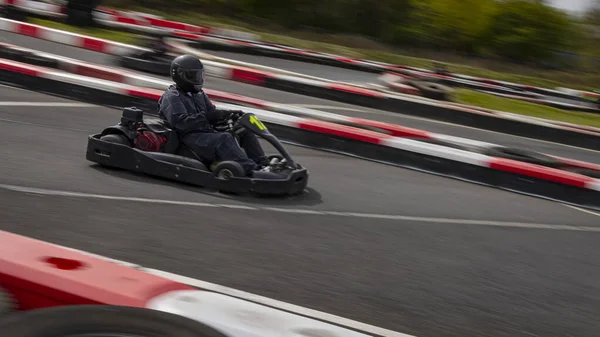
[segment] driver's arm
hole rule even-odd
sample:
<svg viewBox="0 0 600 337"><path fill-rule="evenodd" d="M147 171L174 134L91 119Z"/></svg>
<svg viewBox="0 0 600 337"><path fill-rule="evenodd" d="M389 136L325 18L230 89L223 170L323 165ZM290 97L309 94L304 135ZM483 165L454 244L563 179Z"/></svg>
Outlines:
<svg viewBox="0 0 600 337"><path fill-rule="evenodd" d="M231 112L227 110L218 109L211 101L205 93L203 93L203 98L206 105L207 109L206 115L209 122L214 125L215 124L223 121L227 119L231 114Z"/></svg>
<svg viewBox="0 0 600 337"><path fill-rule="evenodd" d="M209 123L205 114L207 112L194 113L189 113L182 101L182 98L172 94L168 94L163 96L159 102L159 109L163 114L171 126L183 133L187 133L187 132L207 129Z"/></svg>

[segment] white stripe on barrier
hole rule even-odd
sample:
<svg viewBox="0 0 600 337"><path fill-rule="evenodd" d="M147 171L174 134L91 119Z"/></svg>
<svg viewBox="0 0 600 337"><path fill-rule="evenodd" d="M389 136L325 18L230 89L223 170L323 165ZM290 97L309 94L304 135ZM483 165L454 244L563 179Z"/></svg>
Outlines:
<svg viewBox="0 0 600 337"><path fill-rule="evenodd" d="M533 119L526 116L516 114L507 112L499 111L493 111L496 115L500 116L519 121L521 121L532 124L535 124L547 127L554 128L558 128L558 126L554 124L546 122L543 120L537 119Z"/></svg>
<svg viewBox="0 0 600 337"><path fill-rule="evenodd" d="M382 145L398 149L441 158L483 167L489 167L489 163L492 159L492 157L480 154L433 144L426 143L408 139L392 137L394 138L381 139L381 145Z"/></svg>
<svg viewBox="0 0 600 337"><path fill-rule="evenodd" d="M17 30L17 26L18 22L11 20L0 18L0 30L4 31L15 32L16 34Z"/></svg>
<svg viewBox="0 0 600 337"><path fill-rule="evenodd" d="M500 146L492 143L485 142L469 139L442 134L438 134L430 133L434 139L451 143L461 145L469 146L479 148L487 148Z"/></svg>
<svg viewBox="0 0 600 337"><path fill-rule="evenodd" d="M342 121L347 122L351 120L349 117L332 113L306 108L295 106L292 107L285 104L275 103L269 102L265 102L267 106L275 111L287 114L291 114L295 115L299 114L305 117L311 117L317 119L327 119L330 121Z"/></svg>
<svg viewBox="0 0 600 337"><path fill-rule="evenodd" d="M325 82L318 80L306 78L297 77L286 75L274 74L270 77L272 77L283 80L295 82L301 84L307 84L305 85L324 87L326 86L326 82Z"/></svg>
<svg viewBox="0 0 600 337"><path fill-rule="evenodd" d="M166 90L172 83L168 81L155 78L143 76L135 74L123 74L127 84L138 87L145 88L149 88L161 90Z"/></svg>
<svg viewBox="0 0 600 337"><path fill-rule="evenodd" d="M108 91L114 93L122 94L127 95L129 89L139 89L137 88L131 87L125 84L94 78L87 77L73 74L65 73L58 71L46 71L42 73L41 77L49 79L78 85L101 90Z"/></svg>
<svg viewBox="0 0 600 337"><path fill-rule="evenodd" d="M206 60L202 60L205 66L207 76L215 77L219 78L230 79L232 78L233 67L229 65L211 61Z"/></svg>
<svg viewBox="0 0 600 337"><path fill-rule="evenodd" d="M597 191L600 191L600 179L594 179L593 181L589 182L586 184L586 188Z"/></svg>
<svg viewBox="0 0 600 337"><path fill-rule="evenodd" d="M369 337L368 335L298 315L221 294L199 290L189 290L185 291L174 291L159 295L148 302L147 308L183 316L206 324L232 337L277 337L295 335L305 336L309 335L320 336Z"/></svg>
<svg viewBox="0 0 600 337"><path fill-rule="evenodd" d="M39 36L34 36L37 38L71 46L80 47L82 43L79 43L80 36L66 32L58 30L48 29L40 29L39 32Z"/></svg>

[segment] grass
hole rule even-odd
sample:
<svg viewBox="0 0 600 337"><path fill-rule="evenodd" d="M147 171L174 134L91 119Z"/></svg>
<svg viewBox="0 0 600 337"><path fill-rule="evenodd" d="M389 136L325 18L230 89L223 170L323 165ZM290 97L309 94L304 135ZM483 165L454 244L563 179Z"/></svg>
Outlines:
<svg viewBox="0 0 600 337"><path fill-rule="evenodd" d="M509 99L465 89L456 89L455 94L455 100L460 103L467 104L479 107L510 112L519 114L584 125L600 127L600 115L567 111L532 103ZM52 21L39 19L31 19L31 23L58 29L129 44L136 44L140 42L137 34L103 29L84 29ZM336 52L336 46L323 43L272 34L270 34L271 41L278 43L284 43L298 47L316 50L315 46L321 46L321 51ZM397 57L412 61L413 66L427 67L427 63L420 59L397 55ZM528 83L520 78L516 80L509 74L499 74L499 79L516 81L522 83ZM348 48L345 55L360 57L354 49ZM464 70L463 73L483 77L482 73L474 70L470 72ZM209 25L218 26L224 28L238 28L224 24L220 25L209 23ZM170 18L170 19L183 21L182 18ZM557 82L554 86L563 85ZM466 69L470 68L462 66Z"/></svg>
<svg viewBox="0 0 600 337"><path fill-rule="evenodd" d="M511 112L523 115L548 119L576 124L596 127L600 127L600 114L596 114L580 112L567 111L542 105L517 100L504 98L492 95L465 89L457 89L454 93L455 101L458 103L467 104L489 109Z"/></svg>

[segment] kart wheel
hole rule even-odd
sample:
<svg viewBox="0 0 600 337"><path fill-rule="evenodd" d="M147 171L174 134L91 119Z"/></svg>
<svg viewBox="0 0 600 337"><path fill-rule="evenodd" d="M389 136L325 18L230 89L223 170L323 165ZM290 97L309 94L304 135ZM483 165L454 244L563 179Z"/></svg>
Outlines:
<svg viewBox="0 0 600 337"><path fill-rule="evenodd" d="M112 143L122 144L123 145L132 146L131 142L128 138L123 135L119 134L108 134L101 137L100 140Z"/></svg>
<svg viewBox="0 0 600 337"><path fill-rule="evenodd" d="M226 337L228 336L211 327L183 316L157 310L133 307L102 305L76 305L72 306L63 306L34 310L7 316L0 320L0 331L6 332L7 337L31 337L60 336L81 337L85 336L136 337Z"/></svg>
<svg viewBox="0 0 600 337"><path fill-rule="evenodd" d="M11 295L6 291L1 288L0 289L0 318L6 314L10 313L16 309L15 307L15 303Z"/></svg>
<svg viewBox="0 0 600 337"><path fill-rule="evenodd" d="M245 177L245 171L239 163L231 161L224 161L217 164L213 169L213 173L217 179L228 180L237 177Z"/></svg>

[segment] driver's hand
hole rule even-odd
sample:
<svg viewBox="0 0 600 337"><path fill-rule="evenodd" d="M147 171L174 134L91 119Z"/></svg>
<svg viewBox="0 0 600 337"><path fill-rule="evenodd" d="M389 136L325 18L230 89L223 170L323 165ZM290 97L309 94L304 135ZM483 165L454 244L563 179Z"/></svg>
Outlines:
<svg viewBox="0 0 600 337"><path fill-rule="evenodd" d="M236 120L243 116L244 114L245 113L241 110L231 110L230 113L230 119L235 120Z"/></svg>
<svg viewBox="0 0 600 337"><path fill-rule="evenodd" d="M223 121L225 122L219 123L213 126L213 127L216 131L223 132L228 131L229 127L227 123L227 121Z"/></svg>

